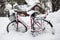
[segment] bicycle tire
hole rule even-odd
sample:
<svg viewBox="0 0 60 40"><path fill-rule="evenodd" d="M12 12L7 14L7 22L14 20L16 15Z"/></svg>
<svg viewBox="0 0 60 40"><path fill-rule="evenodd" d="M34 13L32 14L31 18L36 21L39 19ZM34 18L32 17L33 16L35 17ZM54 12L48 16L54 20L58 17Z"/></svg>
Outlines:
<svg viewBox="0 0 60 40"><path fill-rule="evenodd" d="M17 21L15 20L11 22L7 25L7 32L10 32L9 28L10 24L11 24ZM27 30L27 27L20 21L18 19L18 23L21 23L25 29L24 32L28 31Z"/></svg>
<svg viewBox="0 0 60 40"><path fill-rule="evenodd" d="M51 28L51 30L50 30L53 35L55 34L55 29L54 31L53 24L51 22L44 19L43 20L49 24Z"/></svg>
<svg viewBox="0 0 60 40"><path fill-rule="evenodd" d="M33 29L33 31L42 31L46 30L52 32L50 33L55 34L55 31L51 22L44 19L41 20L45 22L44 24L44 28L42 25L43 28L40 27L40 29L37 25L37 28L35 23L36 19L34 22L34 26L33 24L34 27L32 27ZM49 25L47 25L45 27L45 23Z"/></svg>
<svg viewBox="0 0 60 40"><path fill-rule="evenodd" d="M48 23L51 27L52 29L53 27L53 26L51 22L44 19L41 19Z"/></svg>

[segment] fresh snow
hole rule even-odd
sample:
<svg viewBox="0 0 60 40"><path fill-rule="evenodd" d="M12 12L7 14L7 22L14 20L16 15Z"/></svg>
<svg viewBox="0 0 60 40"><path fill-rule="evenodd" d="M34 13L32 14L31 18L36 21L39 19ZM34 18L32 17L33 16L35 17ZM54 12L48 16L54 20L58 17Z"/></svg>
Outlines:
<svg viewBox="0 0 60 40"><path fill-rule="evenodd" d="M10 21L8 18L9 17L0 17L0 40L60 40L60 30L59 32L60 28L60 17L59 19L60 15L60 10L58 10L58 11L53 13L49 13L46 19L50 21L51 21L51 22L54 26L55 31L55 35L50 34L52 33L44 32L39 34L38 36L34 37L32 36L30 30L29 30L25 33L17 32L13 32L7 33L6 31L6 27ZM23 17L23 19L29 26L29 17Z"/></svg>
<svg viewBox="0 0 60 40"><path fill-rule="evenodd" d="M26 1L28 5L32 5L36 3L39 3L39 0L24 0Z"/></svg>

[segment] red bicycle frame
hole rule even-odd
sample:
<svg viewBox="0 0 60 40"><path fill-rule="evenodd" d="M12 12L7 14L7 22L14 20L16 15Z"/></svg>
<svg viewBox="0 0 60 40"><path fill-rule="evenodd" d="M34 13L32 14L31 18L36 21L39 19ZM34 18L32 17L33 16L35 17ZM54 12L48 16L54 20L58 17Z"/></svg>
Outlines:
<svg viewBox="0 0 60 40"><path fill-rule="evenodd" d="M30 16L30 18L31 28L29 29L33 29L32 28L33 21L32 23L33 20L34 22L39 28L40 30L42 26L41 23L34 21ZM37 30L30 30L33 31L39 31Z"/></svg>
<svg viewBox="0 0 60 40"><path fill-rule="evenodd" d="M30 29L32 29L32 25L34 20L32 19L34 18L30 17L30 26L28 26L20 17L21 20L20 21L25 25L27 26L25 27L30 27ZM16 15L16 20L17 32L18 30L18 12ZM35 21L34 23L40 28L38 29L40 29L42 25L41 24L41 23ZM32 30L30 31L34 31L36 30Z"/></svg>

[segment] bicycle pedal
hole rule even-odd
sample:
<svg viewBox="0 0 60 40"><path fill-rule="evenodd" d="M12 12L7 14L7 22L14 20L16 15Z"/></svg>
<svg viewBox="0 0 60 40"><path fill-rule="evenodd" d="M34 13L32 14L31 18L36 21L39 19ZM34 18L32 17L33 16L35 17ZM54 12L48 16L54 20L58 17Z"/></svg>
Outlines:
<svg viewBox="0 0 60 40"><path fill-rule="evenodd" d="M35 32L35 30L31 30L31 32Z"/></svg>
<svg viewBox="0 0 60 40"><path fill-rule="evenodd" d="M45 28L45 26L43 29L44 32Z"/></svg>
<svg viewBox="0 0 60 40"><path fill-rule="evenodd" d="M54 31L52 34L53 35L55 35Z"/></svg>

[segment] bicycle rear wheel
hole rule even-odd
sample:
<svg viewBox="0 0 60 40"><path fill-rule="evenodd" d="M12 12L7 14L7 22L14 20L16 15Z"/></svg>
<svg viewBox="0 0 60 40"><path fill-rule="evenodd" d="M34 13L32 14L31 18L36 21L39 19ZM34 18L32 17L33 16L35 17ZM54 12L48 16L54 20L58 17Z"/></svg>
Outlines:
<svg viewBox="0 0 60 40"><path fill-rule="evenodd" d="M16 20L15 20L11 22L7 25L7 32L9 32L16 31L17 29L16 24ZM18 21L18 27L18 31L23 32L23 33L27 31L27 28L22 22Z"/></svg>

